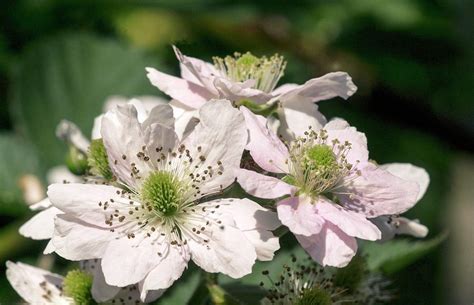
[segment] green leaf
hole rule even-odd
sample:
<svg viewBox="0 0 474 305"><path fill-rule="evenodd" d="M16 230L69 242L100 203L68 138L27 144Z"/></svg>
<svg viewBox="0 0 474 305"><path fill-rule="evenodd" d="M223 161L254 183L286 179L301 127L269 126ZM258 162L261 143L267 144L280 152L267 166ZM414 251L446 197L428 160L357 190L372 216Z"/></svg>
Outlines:
<svg viewBox="0 0 474 305"><path fill-rule="evenodd" d="M12 85L10 100L11 111L17 129L30 140L37 147L42 164L48 168L63 162L65 156L66 146L55 138L55 128L61 119L67 119L76 123L86 135L90 134L94 117L100 114L105 100L112 95L132 96L158 92L146 79L145 66L155 66L156 64L139 52L125 47L115 41L83 33L70 33L48 38L32 45L22 54L18 65L12 71L11 81Z"/></svg>
<svg viewBox="0 0 474 305"><path fill-rule="evenodd" d="M406 239L397 239L381 244L380 243L368 242L363 244L362 253L367 256L367 261L369 270L374 271L380 270L387 274L392 274L400 270L424 256L441 244L446 238L448 234L444 233L428 240L414 241Z"/></svg>
<svg viewBox="0 0 474 305"><path fill-rule="evenodd" d="M0 160L3 160L0 163L0 214L5 215L18 215L23 213L28 210L23 198L19 184L21 177L27 174L38 175L38 161L34 150L27 142L12 134L5 134L0 134Z"/></svg>

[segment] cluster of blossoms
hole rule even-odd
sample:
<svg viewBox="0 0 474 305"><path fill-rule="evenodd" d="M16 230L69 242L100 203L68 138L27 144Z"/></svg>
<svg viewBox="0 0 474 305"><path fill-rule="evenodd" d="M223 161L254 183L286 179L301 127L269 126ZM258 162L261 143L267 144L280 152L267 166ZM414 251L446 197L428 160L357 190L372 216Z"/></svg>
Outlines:
<svg viewBox="0 0 474 305"><path fill-rule="evenodd" d="M430 179L424 170L410 164L393 164L379 165L369 159L366 136L340 117L329 121L319 112L315 102L336 97L349 98L357 89L347 73L335 72L308 81L302 85L288 84L276 87L287 64L280 55L258 58L249 53L214 59L214 65L185 55L174 48L181 67L181 78L147 67L147 75L152 84L170 97L171 101L148 97L126 100L116 97L106 103L105 112L96 118L90 141L72 122L62 121L56 134L70 145L70 172L62 172L51 179L46 198L30 208L40 211L19 230L25 237L50 240L44 253L55 253L68 260L80 262L80 268L69 273L65 278L22 263L8 263L7 275L12 285L27 302L34 304L136 304L155 300L181 276L191 260L206 272L219 273L238 278L250 273L256 261L271 261L280 245L274 231L283 226L289 229L313 260L323 266L345 267L358 251L356 238L374 241L391 239L397 234L408 234L419 237L427 235L427 227L399 215L414 206L426 190ZM302 272L289 274L297 287L284 288L303 295L314 292L316 287L336 304L343 303L345 295L330 285L331 280L319 278L319 267L309 267ZM239 184L250 196L230 197L228 190ZM291 300L277 303L270 296L262 304L292 304ZM274 205L262 205L259 198L272 200ZM311 279L301 281L302 275Z"/></svg>

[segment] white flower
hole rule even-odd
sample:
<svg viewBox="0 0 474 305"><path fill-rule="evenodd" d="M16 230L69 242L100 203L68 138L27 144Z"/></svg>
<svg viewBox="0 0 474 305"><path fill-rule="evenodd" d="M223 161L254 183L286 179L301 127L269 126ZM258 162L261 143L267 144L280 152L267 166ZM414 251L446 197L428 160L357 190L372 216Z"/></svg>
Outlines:
<svg viewBox="0 0 474 305"><path fill-rule="evenodd" d="M231 106L228 101L215 101L200 109L200 123L185 139L179 140L173 128L172 111L159 111L140 124L137 115L137 109L132 105L119 106L104 115L101 132L111 168L115 176L115 185L67 184L54 184L49 187L48 195L53 205L66 213L57 217L52 241L57 253L70 260L84 260L100 257L106 283L122 287L139 282L142 300L149 290L167 289L181 275L190 259L207 272L221 272L236 278L250 273L256 259L269 260L279 247L278 240L270 231L280 226L275 214L246 199L233 199L207 200L208 196L219 193L235 181L234 170L239 167L242 153L247 141L247 132L242 114Z"/></svg>
<svg viewBox="0 0 474 305"><path fill-rule="evenodd" d="M147 75L152 84L175 100L172 104L198 109L211 99L216 98L224 98L230 100L238 105L246 101L250 101L262 107L270 107L277 104L279 105L278 111L282 124L280 133L285 136L291 136L291 131L298 130L304 131L308 126L301 126L301 121L308 122L315 128L322 127L327 121L313 103L339 96L346 99L356 92L357 88L349 75L344 72L337 72L329 73L321 77L312 79L301 85L293 84L285 84L279 87L275 88L284 71L286 64L281 56L275 55L270 58L263 57L258 58L249 53L214 59L214 65L195 58L183 55L178 49L173 47L181 66L181 79L161 72L153 68L147 68ZM295 134L300 137L303 134Z"/></svg>
<svg viewBox="0 0 474 305"><path fill-rule="evenodd" d="M6 276L8 280L17 293L29 304L34 305L73 305L77 303L72 295L68 295L67 289L64 289L65 282L65 278L60 275L35 267L25 264L19 262L15 263L8 261L6 264L7 267ZM87 297L92 297L94 293L94 289L101 289L102 297L105 296L104 292L109 293L109 296L101 300L95 300L103 304L112 304L133 305L142 304L139 300L139 292L137 286L130 286L125 288L109 287L95 283L99 283L96 277L100 273L100 269L95 267L93 262L87 262L87 267L84 274L80 271L75 274L84 277L86 280L94 278L94 283L81 283L77 283L78 279L71 278L76 281L76 285L82 289L86 289L86 291L79 291ZM150 302L157 298L163 292L156 292L145 302Z"/></svg>

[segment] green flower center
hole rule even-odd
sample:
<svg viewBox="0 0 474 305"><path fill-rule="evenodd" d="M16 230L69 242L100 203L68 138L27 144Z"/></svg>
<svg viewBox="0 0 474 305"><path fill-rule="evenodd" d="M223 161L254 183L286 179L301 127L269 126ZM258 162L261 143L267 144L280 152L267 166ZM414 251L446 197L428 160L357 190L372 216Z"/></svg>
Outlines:
<svg viewBox="0 0 474 305"><path fill-rule="evenodd" d="M306 167L311 170L332 170L337 169L337 165L338 165L336 157L332 150L329 146L323 144L319 144L312 147L308 149L306 153L306 157L304 162L306 162Z"/></svg>
<svg viewBox="0 0 474 305"><path fill-rule="evenodd" d="M249 52L244 54L234 53L234 56L226 56L225 58L215 57L213 58L215 66L230 79L237 82L243 82L249 80L254 80L255 84L253 88L266 92L271 92L275 87L280 79L284 74L286 63L283 57L276 54L269 58L265 57L257 57Z"/></svg>
<svg viewBox="0 0 474 305"><path fill-rule="evenodd" d="M296 305L329 305L333 304L331 296L328 292L321 288L317 287L313 287L313 288L305 290L302 295L300 299L294 304Z"/></svg>
<svg viewBox="0 0 474 305"><path fill-rule="evenodd" d="M97 304L93 299L91 294L91 290L93 279L92 275L80 270L73 270L68 272L63 282L63 290L65 295L73 299L75 305L92 305Z"/></svg>
<svg viewBox="0 0 474 305"><path fill-rule="evenodd" d="M103 177L107 180L112 180L113 174L110 168L107 153L102 139L97 139L92 141L89 147L89 153L87 161L90 168L92 174Z"/></svg>
<svg viewBox="0 0 474 305"><path fill-rule="evenodd" d="M178 211L179 207L183 201L183 197L186 190L185 186L172 174L166 171L157 171L150 174L143 184L141 192L142 200L152 206L155 212L159 213L165 216L172 216Z"/></svg>

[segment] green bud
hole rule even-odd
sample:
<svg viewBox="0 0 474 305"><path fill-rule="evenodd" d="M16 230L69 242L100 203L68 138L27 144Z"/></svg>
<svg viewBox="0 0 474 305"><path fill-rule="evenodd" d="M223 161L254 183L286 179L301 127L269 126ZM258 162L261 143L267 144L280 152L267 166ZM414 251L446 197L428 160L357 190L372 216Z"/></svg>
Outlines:
<svg viewBox="0 0 474 305"><path fill-rule="evenodd" d="M93 299L91 294L91 290L93 279L92 275L80 270L73 270L69 271L64 280L63 285L63 290L65 295L73 299L75 305L93 305L97 304Z"/></svg>
<svg viewBox="0 0 474 305"><path fill-rule="evenodd" d="M113 179L113 174L110 168L107 153L102 139L96 139L91 142L89 149L89 154L87 159L90 170L93 175L100 176L104 178L109 181Z"/></svg>
<svg viewBox="0 0 474 305"><path fill-rule="evenodd" d="M86 172L88 164L86 155L79 150L75 147L71 145L69 149L68 153L66 157L66 164L68 168L73 174L78 175L84 175Z"/></svg>

